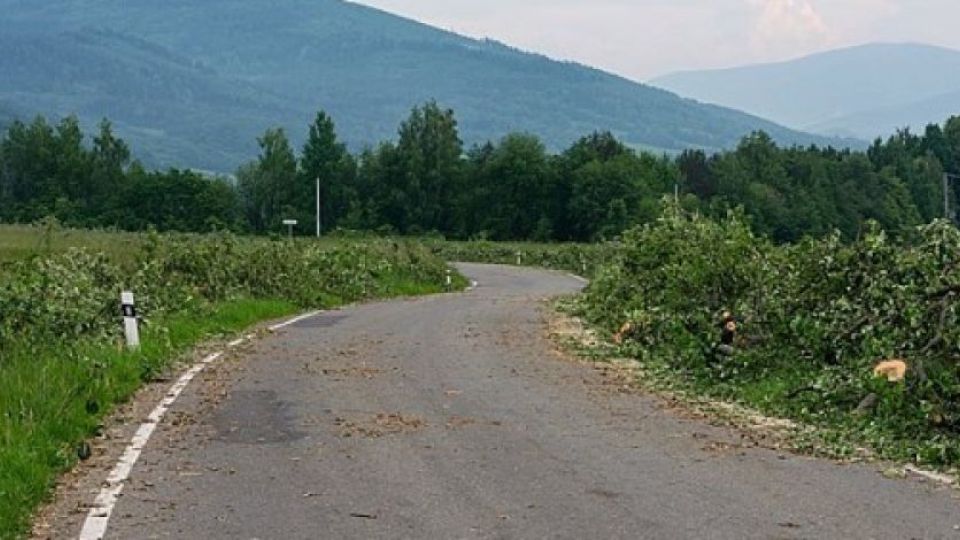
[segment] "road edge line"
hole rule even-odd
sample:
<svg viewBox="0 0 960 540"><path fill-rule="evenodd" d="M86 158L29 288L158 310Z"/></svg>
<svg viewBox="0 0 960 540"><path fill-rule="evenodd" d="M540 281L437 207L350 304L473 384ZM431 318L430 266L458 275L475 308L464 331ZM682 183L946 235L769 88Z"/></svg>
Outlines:
<svg viewBox="0 0 960 540"><path fill-rule="evenodd" d="M319 315L324 312L317 310L319 311L313 311L293 318L287 321L268 327L271 332L274 332L302 321Z"/></svg>
<svg viewBox="0 0 960 540"><path fill-rule="evenodd" d="M166 393L164 397L139 427L104 483L84 521L78 540L101 540L106 534L110 519L126 482L129 478L135 465L154 432L166 414L193 379L207 367L223 357L227 350L221 350L208 355L188 369ZM271 326L269 330L273 332L318 315L323 311L314 311L293 318L282 323ZM227 349L233 349L253 339L252 333L227 343Z"/></svg>

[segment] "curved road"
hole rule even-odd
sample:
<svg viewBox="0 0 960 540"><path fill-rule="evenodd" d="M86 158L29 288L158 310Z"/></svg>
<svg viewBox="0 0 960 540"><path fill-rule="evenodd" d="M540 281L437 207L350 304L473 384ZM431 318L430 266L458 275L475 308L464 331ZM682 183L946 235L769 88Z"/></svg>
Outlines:
<svg viewBox="0 0 960 540"><path fill-rule="evenodd" d="M363 305L310 318L253 344L226 376L199 382L187 390L143 454L110 523L107 538L313 539L318 538L571 538L960 538L960 506L951 490L918 481L886 479L872 466L845 466L763 450L737 447L738 434L673 415L656 399L612 390L592 368L559 359L545 335L540 299L577 290L580 285L569 277L537 270L464 264L461 271L481 283L472 293Z"/></svg>

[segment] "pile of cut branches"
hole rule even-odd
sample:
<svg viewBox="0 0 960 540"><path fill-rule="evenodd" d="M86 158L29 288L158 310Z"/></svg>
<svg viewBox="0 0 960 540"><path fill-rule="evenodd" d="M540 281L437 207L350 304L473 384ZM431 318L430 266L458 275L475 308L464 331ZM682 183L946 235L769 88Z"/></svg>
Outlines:
<svg viewBox="0 0 960 540"><path fill-rule="evenodd" d="M733 213L717 222L670 207L657 222L628 232L613 262L602 267L578 306L582 315L612 332L629 327L623 346L631 355L660 367L706 393L743 401L770 412L826 426L847 426L871 441L883 454L937 464L960 463L960 231L947 222L935 222L894 241L875 225L869 223L858 240L844 244L837 235L780 247L752 234L742 214ZM719 354L723 313L731 312L738 323L734 354ZM874 367L883 360L902 360L909 367L904 380L893 382L875 376Z"/></svg>

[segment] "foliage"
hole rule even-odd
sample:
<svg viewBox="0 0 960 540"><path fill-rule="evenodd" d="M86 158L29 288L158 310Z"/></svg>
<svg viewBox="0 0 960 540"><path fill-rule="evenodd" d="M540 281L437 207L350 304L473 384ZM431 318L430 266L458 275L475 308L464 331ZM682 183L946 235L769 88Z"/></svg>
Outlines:
<svg viewBox="0 0 960 540"><path fill-rule="evenodd" d="M454 112L431 101L413 109L399 127L397 142L386 142L352 156L338 137L332 118L324 110L317 113L299 156L282 128L269 128L259 139L260 157L237 170L236 181L186 171L146 172L105 121L87 149L77 119L69 117L53 128L40 118L28 125L15 122L0 139L0 222L31 222L51 215L69 226L192 232L224 231L278 233L283 219L297 219L297 234L312 234L315 228L316 180L320 179L321 219L324 232L341 228L417 235L426 233L461 239L557 241L599 241L615 239L622 231L654 220L663 195L674 194L683 207L716 217L743 206L753 231L783 244L840 230L845 241L858 237L867 221L875 220L894 235L943 215L942 173L960 164L960 117L929 127L921 137L904 130L885 141L876 141L867 153L829 148L780 148L767 133L758 132L744 138L735 150L710 156L700 150L689 150L674 158L634 151L610 133L596 132L581 138L555 156L536 135L515 133L465 151ZM957 206L956 193L947 194Z"/></svg>
<svg viewBox="0 0 960 540"><path fill-rule="evenodd" d="M529 239L543 241L554 238L553 227L563 209L556 206L563 203L555 200L558 178L555 168L542 143L537 137L531 135L513 134L502 139L499 144L474 151L468 164L470 175L468 202L471 211L461 221L461 235L475 235L495 240Z"/></svg>
<svg viewBox="0 0 960 540"><path fill-rule="evenodd" d="M186 171L148 172L137 163L130 163L130 152L125 142L116 137L109 122L103 121L89 148L85 145L79 123L74 117L65 118L55 128L39 117L29 124L14 122L0 139L0 222L30 223L51 216L63 223L76 227L114 227L130 230L146 230L149 226L160 229L201 232L224 228L241 229L235 189L224 180L207 178L197 173Z"/></svg>
<svg viewBox="0 0 960 540"><path fill-rule="evenodd" d="M657 366L698 389L719 397L738 399L772 413L796 418L824 427L842 427L872 442L882 455L942 465L960 463L960 303L960 230L942 221L913 230L907 238L892 240L877 224L869 225L859 240L844 245L837 234L782 247L754 234L742 214L732 213L718 221L670 207L657 222L627 232L614 262L601 268L579 305L581 314L613 333L626 321L633 324L625 349L651 366ZM911 368L906 383L890 384L874 380L872 367L881 360L903 357ZM719 347L721 313L734 312L741 327L735 355L727 357ZM880 401L871 414L854 414L863 399L875 393Z"/></svg>
<svg viewBox="0 0 960 540"><path fill-rule="evenodd" d="M608 133L596 133L578 141L560 157L560 166L569 198L567 209L565 237L592 241L612 238L636 224L648 222L657 216L657 201L664 193L670 193L679 182L679 171L668 157L659 158L647 153L637 154L630 150Z"/></svg>
<svg viewBox="0 0 960 540"><path fill-rule="evenodd" d="M0 345L33 338L73 339L86 336L117 337L117 300L120 290L132 290L137 295L139 309L148 322L163 314L174 313L237 297L281 298L300 306L316 307L396 293L390 287L401 281L439 285L445 281L446 265L423 248L410 242L383 240L313 242L242 239L229 234L185 236L151 234L146 237L132 263L122 267L104 254L76 248L48 256L36 256L7 264L0 290Z"/></svg>
<svg viewBox="0 0 960 540"><path fill-rule="evenodd" d="M461 158L463 151L453 111L441 109L435 102L430 102L421 107L415 107L399 129L399 139L396 145L386 142L374 152L366 152L360 160L358 201L352 201L357 210L355 226L372 230L385 226L405 234L416 234L428 231L451 231L455 216L457 198L462 191L463 165Z"/></svg>
<svg viewBox="0 0 960 540"><path fill-rule="evenodd" d="M283 129L269 129L258 140L261 151L259 160L242 169L238 176L238 184L245 207L248 221L254 231L261 232L279 229L284 219L292 218L295 206L302 198L298 184L297 160Z"/></svg>
<svg viewBox="0 0 960 540"><path fill-rule="evenodd" d="M300 177L297 184L297 196L294 201L296 212L294 216L302 223L316 223L314 199L316 195L314 184L315 180L320 180L321 217L321 231L329 230L346 217L350 209L349 203L357 198L355 182L355 159L348 152L345 145L338 141L333 120L324 112L320 110L309 130L309 137L303 148L299 171Z"/></svg>

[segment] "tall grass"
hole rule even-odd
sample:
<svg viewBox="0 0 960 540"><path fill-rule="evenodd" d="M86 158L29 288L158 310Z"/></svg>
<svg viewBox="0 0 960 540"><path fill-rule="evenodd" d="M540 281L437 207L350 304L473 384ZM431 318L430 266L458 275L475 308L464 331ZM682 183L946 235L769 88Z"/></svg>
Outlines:
<svg viewBox="0 0 960 540"><path fill-rule="evenodd" d="M54 223L34 225L0 225L0 264L23 259L33 256L45 256L66 251L71 248L84 248L105 254L111 260L118 263L132 263L146 236L141 234L67 229L61 228Z"/></svg>

